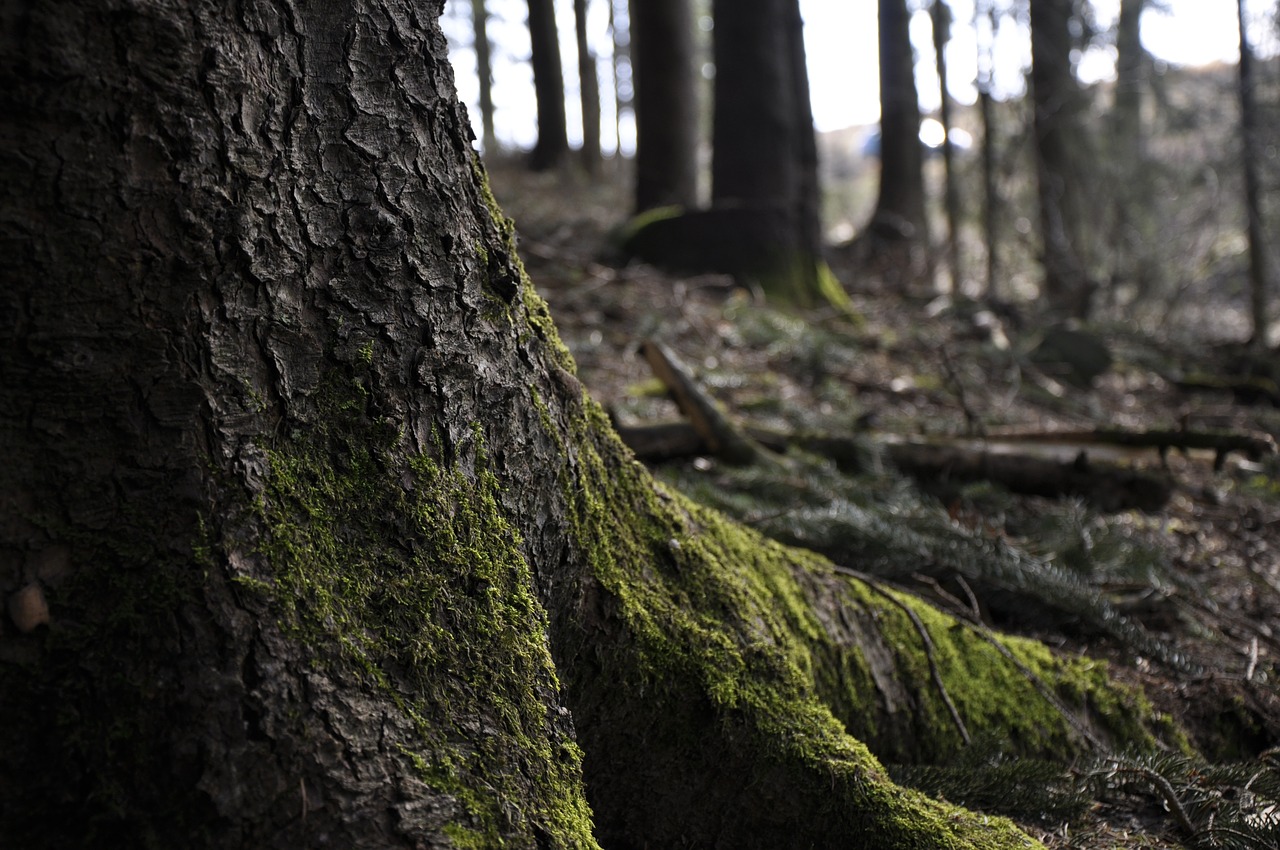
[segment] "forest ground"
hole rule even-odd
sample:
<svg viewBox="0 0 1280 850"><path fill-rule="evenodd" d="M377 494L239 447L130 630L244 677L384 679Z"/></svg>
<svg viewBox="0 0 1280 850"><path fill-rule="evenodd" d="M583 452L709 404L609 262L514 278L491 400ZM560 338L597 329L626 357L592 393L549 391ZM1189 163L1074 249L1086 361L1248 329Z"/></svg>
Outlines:
<svg viewBox="0 0 1280 850"><path fill-rule="evenodd" d="M631 209L626 180L611 163L596 181L577 174L531 174L516 161L496 159L487 164L495 195L517 224L522 258L577 362L584 386L624 424L639 425L680 419L638 349L646 338L662 342L690 367L702 384L738 419L769 427L903 436L972 434L979 430L1189 429L1280 436L1280 398L1247 405L1232 391L1187 391L1175 379L1192 372L1229 377L1239 349L1222 342L1240 329L1211 324L1236 305L1198 304L1203 323L1157 338L1120 319L1090 324L1088 333L1110 349L1115 362L1087 388L1073 387L1050 377L1028 356L1044 330L1034 304L1007 304L996 310L922 291L902 295L859 284L849 270L836 267L860 320L826 309L803 314L766 308L723 276L674 276L640 264L620 265L610 260L609 235ZM1194 669L1180 670L1137 655L1106 636L1029 621L999 623L1067 651L1109 659L1118 678L1142 684L1157 707L1179 719L1201 747L1218 747L1224 712L1251 728L1250 741L1233 755L1246 760L1280 743L1280 464L1275 455L1252 460L1233 453L1217 471L1210 452L1168 453L1166 471L1155 449L1115 452L1122 464L1149 471L1173 485L1168 503L1156 510L1102 511L1076 501L1012 495L985 486L924 482L951 522L978 537L1001 540L1050 560L1110 551L1113 567L1090 574L1090 580L1120 611L1194 660ZM1087 818L1071 823L1025 823L1028 830L1054 848L1195 846L1169 819L1169 802L1150 797L1098 801ZM711 458L680 462L682 482L701 475L714 490L721 466ZM918 592L911 567L906 564L901 584ZM1143 564L1125 571L1125 551Z"/></svg>

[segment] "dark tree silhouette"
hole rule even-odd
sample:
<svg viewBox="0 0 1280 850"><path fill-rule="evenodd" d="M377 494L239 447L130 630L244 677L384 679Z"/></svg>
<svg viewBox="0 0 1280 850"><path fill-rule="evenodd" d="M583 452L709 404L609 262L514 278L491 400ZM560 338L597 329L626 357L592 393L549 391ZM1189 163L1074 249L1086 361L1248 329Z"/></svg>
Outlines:
<svg viewBox="0 0 1280 850"><path fill-rule="evenodd" d="M477 72L479 84L479 103L482 125L482 142L486 153L491 155L497 148L494 120L494 106L492 96L492 68L491 47L488 35L488 15L486 0L472 0L473 39L476 56Z"/></svg>
<svg viewBox="0 0 1280 850"><path fill-rule="evenodd" d="M529 160L530 167L536 170L544 170L558 166L565 161L569 153L564 84L558 34L553 0L528 0L528 23L531 45L531 63L534 80L538 127L538 138Z"/></svg>
<svg viewBox="0 0 1280 850"><path fill-rule="evenodd" d="M1260 147L1260 133L1255 87L1254 54L1249 41L1245 0L1237 0L1237 12L1239 32L1238 92L1240 104L1242 145L1242 159L1249 254L1250 305L1253 326L1250 343L1256 350L1266 347L1268 323L1268 272L1259 173Z"/></svg>
<svg viewBox="0 0 1280 850"><path fill-rule="evenodd" d="M818 205L817 158L798 0L717 0L713 4L716 78L713 125L712 206L744 211L762 255L752 276L774 297L808 304L820 299L819 282L821 247Z"/></svg>
<svg viewBox="0 0 1280 850"><path fill-rule="evenodd" d="M689 0L643 0L631 4L631 47L637 132L635 205L637 212L674 204L691 210L697 203L698 165L697 161L698 115L697 79L694 64L693 15Z"/></svg>
<svg viewBox="0 0 1280 850"><path fill-rule="evenodd" d="M588 173L594 174L599 171L601 160L600 136L601 132L600 97L599 83L595 56L590 49L587 27L588 0L574 0L575 31L578 63L583 140L581 153L584 166Z"/></svg>
<svg viewBox="0 0 1280 850"><path fill-rule="evenodd" d="M1081 191L1084 140L1080 124L1081 96L1071 61L1072 44L1071 25L1075 0L1038 0L1030 5L1033 62L1031 76L1044 286L1044 296L1050 309L1064 316L1086 317L1098 284L1089 276L1082 253L1085 216Z"/></svg>
<svg viewBox="0 0 1280 850"><path fill-rule="evenodd" d="M934 0L931 9L932 32L935 51L936 70L939 78L940 98L940 121L944 130L943 158L944 162L944 203L947 226L947 258L953 289L959 289L964 278L960 254L959 231L961 216L959 189L955 169L952 126L951 98L947 82L946 46L950 40L952 19L951 7L942 0Z"/></svg>
<svg viewBox="0 0 1280 850"><path fill-rule="evenodd" d="M924 242L928 241L922 166L923 155L919 135L921 119L914 73L914 57L909 28L911 15L906 0L879 0L878 34L880 57L879 87L881 108L880 133L881 176L878 196L872 221L874 227L905 240Z"/></svg>

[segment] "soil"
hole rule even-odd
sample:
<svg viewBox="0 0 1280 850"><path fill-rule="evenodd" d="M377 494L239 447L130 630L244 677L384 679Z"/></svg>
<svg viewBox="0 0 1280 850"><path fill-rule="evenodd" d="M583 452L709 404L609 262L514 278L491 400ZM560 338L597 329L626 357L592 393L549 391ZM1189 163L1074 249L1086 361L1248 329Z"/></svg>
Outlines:
<svg viewBox="0 0 1280 850"><path fill-rule="evenodd" d="M982 302L940 295L929 286L908 293L887 292L856 269L834 267L855 307L853 318L831 308L803 313L771 309L725 276L682 276L617 260L610 237L631 209L625 174L612 162L595 181L574 173L532 174L515 161L489 162L492 186L506 213L516 219L522 258L578 364L581 381L622 423L648 424L680 418L637 350L644 339L658 339L689 366L708 391L740 419L765 426L914 436L991 434L1000 430L1077 431L1096 428L1209 430L1280 438L1280 398L1267 395L1280 368L1280 354L1253 357L1228 339L1239 327L1213 325L1213 315L1238 315L1237 305L1195 305L1205 320L1175 334L1148 335L1124 316L1093 322L1081 332L1108 350L1112 362L1097 378L1074 385L1030 356L1047 331L1034 303ZM1116 511L1096 520L1163 555L1162 581L1113 582L1103 588L1126 614L1177 645L1194 663L1182 672L1082 638L1023 630L1064 650L1109 658L1117 677L1141 685L1157 706L1185 724L1196 746L1220 759L1252 759L1280 744L1280 468L1275 454L1251 459L1232 452L1216 470L1213 453L1119 450L1120 462L1168 477L1173 495L1159 511ZM1167 801L1148 797L1099 802L1084 823L1026 828L1053 848L1197 846L1170 820ZM1025 531L1045 505L1039 497L1009 498L994 516L983 504L949 496L954 520L1026 542ZM1222 390L1190 389L1180 378L1211 375ZM1246 368L1263 392L1251 393L1230 386ZM1226 727L1251 733L1223 737Z"/></svg>

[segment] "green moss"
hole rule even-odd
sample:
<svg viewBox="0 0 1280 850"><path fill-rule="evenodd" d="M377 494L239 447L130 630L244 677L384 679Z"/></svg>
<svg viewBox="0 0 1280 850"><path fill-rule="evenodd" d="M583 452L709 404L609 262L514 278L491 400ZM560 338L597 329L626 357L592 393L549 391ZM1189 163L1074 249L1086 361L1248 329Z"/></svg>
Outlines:
<svg viewBox="0 0 1280 850"><path fill-rule="evenodd" d="M620 247L629 244L632 239L643 230L656 222L679 217L685 213L684 207L677 205L667 205L646 210L635 215L625 222L611 234L611 240Z"/></svg>
<svg viewBox="0 0 1280 850"><path fill-rule="evenodd" d="M630 668L614 671L628 688L645 692L654 703L689 701L690 694L702 693L725 723L744 724L750 731L750 741L738 740L738 746L752 748L762 775L781 770L800 797L815 782L830 799L833 823L820 829L856 828L867 846L985 848L1038 846L1006 821L979 817L893 785L864 743L852 737L820 697L818 683L826 660L813 650L824 641L825 631L810 594L797 575L830 573L824 561L813 554L776 545L657 485L606 436L604 413L590 404L573 440L579 449L579 470L563 483L573 508L571 533L576 545L588 554L596 577L615 599L635 646ZM935 722L929 732L947 733ZM849 657L850 670L860 665Z"/></svg>
<svg viewBox="0 0 1280 850"><path fill-rule="evenodd" d="M721 717L750 725L761 758L786 767L799 790L808 775L831 776L833 807L854 806L868 842L877 846L1023 847L1029 841L1004 822L976 820L972 815L892 786L872 751L901 760L944 763L963 747L961 736L932 677L919 630L903 607L911 609L929 635L945 689L971 734L999 738L1009 753L1068 761L1090 750L1091 744L1054 703L1067 707L1093 737L1122 749L1154 749L1157 732L1175 746L1186 740L1156 715L1140 693L1112 682L1102 661L1058 655L1034 641L999 636L1003 652L992 646L988 636L909 595L890 591L892 600L857 579L835 572L825 558L776 544L656 484L608 437L604 413L589 403L570 440L577 448L578 469L562 481L572 509L571 537L590 559L594 575L613 597L635 644L634 655L621 661L626 683L660 703L665 692L674 703L702 693ZM896 713L886 711L874 667L906 685L908 703ZM832 618L863 624L841 635ZM874 665L864 653L879 640L882 649Z"/></svg>
<svg viewBox="0 0 1280 850"><path fill-rule="evenodd" d="M399 750L426 784L457 800L464 815L450 826L449 838L459 847L498 847L515 834L531 844L534 832L546 833L557 847L593 847L591 816L581 788L580 755L565 731L548 717L547 704L560 688L547 648L546 617L536 597L519 538L498 504L499 484L487 465L480 432L475 430L473 469L446 467L426 455L400 459L385 431L362 425L359 394L343 399L335 392L315 432L269 447L270 474L255 513L265 531L260 546L268 572L242 580L239 586L268 600L287 634L314 652L316 664L349 672L391 701L418 730L415 739L398 742Z"/></svg>

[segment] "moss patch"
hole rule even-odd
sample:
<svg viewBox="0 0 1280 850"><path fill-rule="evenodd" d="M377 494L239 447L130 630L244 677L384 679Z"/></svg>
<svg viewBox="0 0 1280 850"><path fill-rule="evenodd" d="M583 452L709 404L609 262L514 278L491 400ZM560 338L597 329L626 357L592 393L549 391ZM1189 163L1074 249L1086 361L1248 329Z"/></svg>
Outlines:
<svg viewBox="0 0 1280 850"><path fill-rule="evenodd" d="M519 843L549 840L554 847L594 847L590 813L581 787L580 754L564 719L552 712L559 686L547 647L545 614L536 598L520 539L498 504L499 484L487 465L478 431L473 473L445 467L429 457L398 458L385 431L362 428L359 412L332 404L317 432L270 448L270 474L255 513L265 532L260 547L269 572L243 581L245 591L266 597L285 633L312 649L317 663L358 677L369 690L390 700L412 723L418 737L398 743L400 752L427 785L457 800L461 814L445 831L456 847L497 847L517 837Z"/></svg>
<svg viewBox="0 0 1280 850"><path fill-rule="evenodd" d="M820 814L830 822L806 823L797 838L821 847L854 830L863 844L879 847L1004 848L1038 846L1006 821L978 816L894 785L866 746L850 734L823 701L817 683L826 660L813 650L825 639L822 622L797 574L830 570L818 556L776 545L659 486L609 437L602 411L590 404L573 441L579 448L577 475L566 478L567 495L573 505L572 536L592 562L595 577L608 592L626 628L630 646L616 652L609 688L641 692L659 713L704 701L718 721L711 721L712 733L733 741L726 751L697 734L673 744L653 737L646 746L702 759L694 750L744 761L759 786L785 786L790 796L783 802L757 786L733 792L743 810L730 814L748 824L773 816L751 801L759 794L780 812L794 806L808 821ZM927 731L945 736L945 725L933 723ZM754 828L758 847L768 826ZM686 765L669 764L668 771L678 774Z"/></svg>

